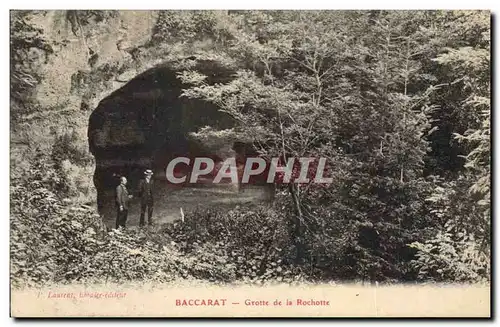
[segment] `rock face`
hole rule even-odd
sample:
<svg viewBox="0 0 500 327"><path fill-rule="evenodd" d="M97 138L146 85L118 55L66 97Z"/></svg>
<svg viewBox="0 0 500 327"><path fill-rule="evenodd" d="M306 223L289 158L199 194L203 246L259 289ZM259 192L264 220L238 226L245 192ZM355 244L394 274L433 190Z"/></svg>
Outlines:
<svg viewBox="0 0 500 327"><path fill-rule="evenodd" d="M54 43L63 44L54 48L55 53L47 62L43 64L42 73L44 77L37 87L37 98L41 106L45 107L68 106L80 107L80 98L74 95L71 89L72 79L78 71L87 72L94 66L100 66L106 63L123 62L129 55L124 49L124 44L130 44L136 46L146 43L151 37L153 27L157 19L157 13L153 11L134 11L130 10L116 11L116 15L110 17L104 21L86 26L79 24L73 26L68 18L69 10L50 10L33 16L32 23L44 31L44 35Z"/></svg>
<svg viewBox="0 0 500 327"><path fill-rule="evenodd" d="M214 105L202 101L180 97L183 88L187 88L177 77L177 72L167 63L148 70L134 78L125 85L101 101L90 116L88 130L89 150L94 155L96 163L94 181L98 194L98 208L102 207L102 196L116 187L120 174L128 177L130 189L134 190L145 169L150 168L154 170L156 179L165 179L165 169L169 161L176 156L184 156L188 157L205 156L220 160L224 159L200 143L189 137L189 133L198 131L200 127L211 126L218 129L231 127L232 121L229 117L219 112ZM208 76L208 83L223 83L230 80L233 72L210 61L198 61L196 69ZM228 146L232 149L232 144L223 144L222 147Z"/></svg>

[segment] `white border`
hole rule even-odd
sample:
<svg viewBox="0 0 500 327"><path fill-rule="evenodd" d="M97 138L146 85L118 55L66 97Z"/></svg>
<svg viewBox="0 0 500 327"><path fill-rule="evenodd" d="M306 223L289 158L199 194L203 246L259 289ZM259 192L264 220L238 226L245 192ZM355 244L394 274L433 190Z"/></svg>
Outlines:
<svg viewBox="0 0 500 327"><path fill-rule="evenodd" d="M292 2L286 1L254 0L248 2L228 1L175 1L156 2L123 0L114 2L90 0L78 2L56 1L52 0L40 2L32 1L6 1L1 4L6 7L1 13L3 31L1 35L2 53L2 61L7 71L1 78L1 83L2 100L6 107L0 111L2 116L0 130L3 135L0 139L2 153L0 185L3 214L0 218L2 219L1 238L4 245L0 253L2 266L0 284L2 288L2 326L15 324L13 320L8 318L9 311L9 267L8 263L9 239L9 168L9 141L10 137L9 128L9 76L8 72L9 50L9 9L140 9L144 10L151 9L475 9L492 10L494 14L498 14L499 1L486 1L482 0L468 1L459 0L451 1L420 0L416 1L392 1L388 0L368 1L357 0L343 1L335 1L313 0ZM367 321L334 321L322 321L342 326L354 325L368 323ZM440 325L444 322L413 321L421 326ZM25 321L24 325L41 324L50 325L52 321ZM95 326L103 326L111 322L107 321L96 322L88 319L85 323L91 323ZM181 325L176 321L156 321L157 324ZM498 272L498 249L495 248L495 272ZM498 114L494 114L494 126L498 125L500 119ZM500 153L498 140L495 141L494 153ZM494 185L497 186L498 168L495 164L495 176ZM496 221L494 233L497 237L500 222ZM500 203L497 190L492 203ZM294 322L308 326L312 320ZM268 325L273 322L252 321L261 325ZM498 44L498 33L494 33L494 44ZM466 325L474 325L478 323L467 320ZM494 310L498 315L498 298ZM498 65L495 65L494 75L498 74ZM498 95L498 82L493 92ZM494 274L495 280L498 284L498 273ZM450 321L445 323L455 325L457 321ZM186 321L181 324L193 324L193 321ZM209 322L215 326L221 322ZM73 321L58 322L68 324ZM144 321L132 323L139 325ZM404 321L395 321L396 325ZM117 321L121 324L126 321ZM232 324L236 322L232 321L227 323ZM368 321L372 324L378 322Z"/></svg>

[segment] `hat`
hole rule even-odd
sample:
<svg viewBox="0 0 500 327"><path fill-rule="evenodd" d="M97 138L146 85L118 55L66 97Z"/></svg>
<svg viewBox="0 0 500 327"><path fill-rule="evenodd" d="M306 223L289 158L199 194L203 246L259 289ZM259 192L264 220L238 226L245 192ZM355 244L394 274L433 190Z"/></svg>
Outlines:
<svg viewBox="0 0 500 327"><path fill-rule="evenodd" d="M146 170L145 170L144 174L147 175L153 175L153 171L149 169L148 169Z"/></svg>

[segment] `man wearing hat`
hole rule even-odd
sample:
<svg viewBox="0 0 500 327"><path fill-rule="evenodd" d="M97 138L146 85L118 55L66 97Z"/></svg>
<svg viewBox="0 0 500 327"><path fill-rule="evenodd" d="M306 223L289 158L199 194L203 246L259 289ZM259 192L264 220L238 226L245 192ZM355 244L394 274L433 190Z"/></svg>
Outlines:
<svg viewBox="0 0 500 327"><path fill-rule="evenodd" d="M145 178L140 181L139 186L139 194L141 201L141 212L139 225L144 227L144 219L146 208L148 209L148 225L152 225L153 202L153 182L152 178L153 172L149 168L144 172Z"/></svg>
<svg viewBox="0 0 500 327"><path fill-rule="evenodd" d="M129 195L127 188L126 189L127 180L125 176L120 176L120 184L117 186L116 191L117 218L116 221L116 230L120 227L125 228L126 224L129 206L129 201L132 197L132 195Z"/></svg>

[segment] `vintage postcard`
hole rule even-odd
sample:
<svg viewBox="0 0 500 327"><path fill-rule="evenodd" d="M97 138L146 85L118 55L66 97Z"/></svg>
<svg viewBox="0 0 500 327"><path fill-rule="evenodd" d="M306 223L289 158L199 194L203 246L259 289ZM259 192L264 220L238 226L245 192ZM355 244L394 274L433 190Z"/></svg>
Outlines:
<svg viewBox="0 0 500 327"><path fill-rule="evenodd" d="M491 13L487 11L287 10L10 10L10 296L12 317L395 317L491 317L490 100Z"/></svg>

